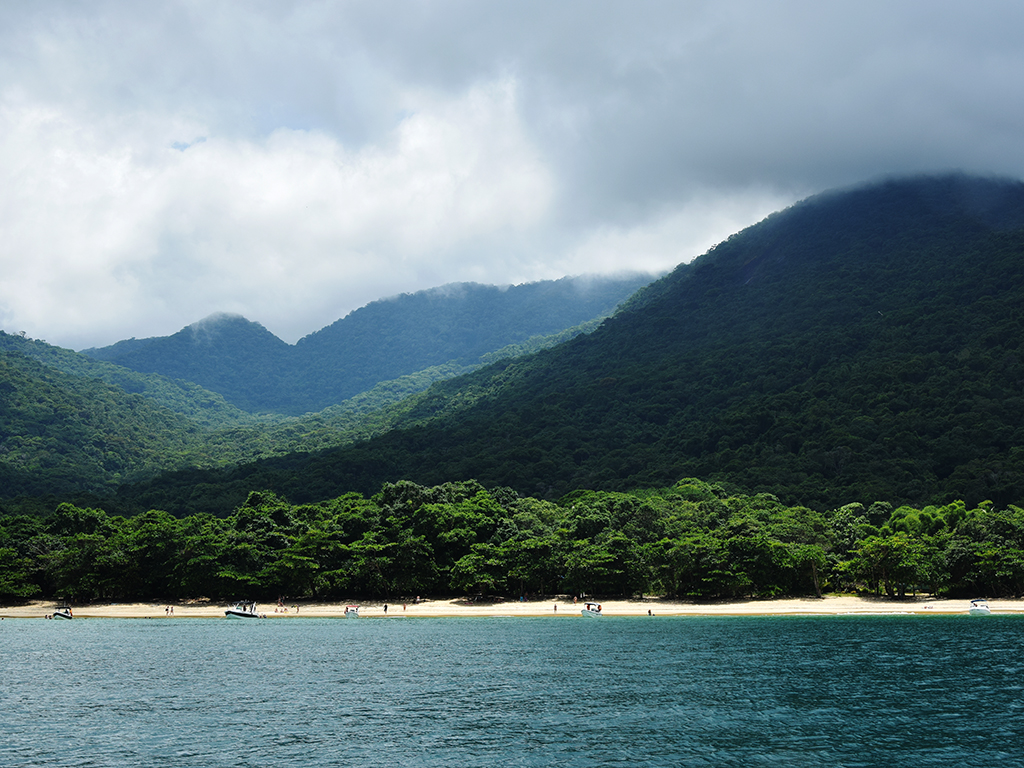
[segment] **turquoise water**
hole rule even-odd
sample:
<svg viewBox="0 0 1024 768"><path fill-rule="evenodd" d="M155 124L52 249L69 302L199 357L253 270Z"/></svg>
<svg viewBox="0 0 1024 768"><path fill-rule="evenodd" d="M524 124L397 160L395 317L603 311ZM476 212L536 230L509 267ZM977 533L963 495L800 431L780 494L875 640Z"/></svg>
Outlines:
<svg viewBox="0 0 1024 768"><path fill-rule="evenodd" d="M1024 617L890 617L619 618L413 619L305 619L245 621L183 619L42 621L0 621L0 766L965 766L1024 765Z"/></svg>

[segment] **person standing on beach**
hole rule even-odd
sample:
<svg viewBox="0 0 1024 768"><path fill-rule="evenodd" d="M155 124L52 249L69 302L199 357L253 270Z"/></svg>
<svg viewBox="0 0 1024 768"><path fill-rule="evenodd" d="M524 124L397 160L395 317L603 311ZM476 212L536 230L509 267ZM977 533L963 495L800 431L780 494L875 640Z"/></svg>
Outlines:
<svg viewBox="0 0 1024 768"><path fill-rule="evenodd" d="M384 604L383 609L385 616L387 613L388 608L387 604Z"/></svg>

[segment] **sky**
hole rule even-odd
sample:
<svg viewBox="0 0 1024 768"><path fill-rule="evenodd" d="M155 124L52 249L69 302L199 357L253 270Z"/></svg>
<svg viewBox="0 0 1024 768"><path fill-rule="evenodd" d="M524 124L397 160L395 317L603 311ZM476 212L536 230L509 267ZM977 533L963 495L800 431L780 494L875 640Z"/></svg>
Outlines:
<svg viewBox="0 0 1024 768"><path fill-rule="evenodd" d="M670 270L772 212L816 192L899 175L959 171L1024 179L1024 4L1016 2L723 0L676 2L535 1L327 2L168 0L157 2L0 3L0 329L74 349L172 333L215 312L241 313L290 343L377 299L460 281L505 285L583 274Z"/></svg>

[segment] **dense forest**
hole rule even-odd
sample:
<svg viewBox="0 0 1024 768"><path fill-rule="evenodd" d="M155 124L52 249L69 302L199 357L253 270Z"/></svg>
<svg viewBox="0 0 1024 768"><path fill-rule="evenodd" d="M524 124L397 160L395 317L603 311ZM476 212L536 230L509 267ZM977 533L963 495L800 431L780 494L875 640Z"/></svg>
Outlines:
<svg viewBox="0 0 1024 768"><path fill-rule="evenodd" d="M490 354L509 345L530 344L531 339L548 336L607 315L653 277L647 273L615 277L587 276L501 287L463 282L375 301L289 346L261 325L236 315L217 314L167 337L127 340L105 348L84 350L84 355L139 372L161 374L173 379L193 382L222 395L227 401L250 413L275 413L294 416L319 411L358 395L380 383L439 366L456 364L469 371Z"/></svg>
<svg viewBox="0 0 1024 768"><path fill-rule="evenodd" d="M317 503L294 505L269 492L255 492L227 519L198 513L180 519L156 509L128 518L63 503L47 519L31 516L0 516L0 601L37 597L73 600L166 600L205 596L216 600L310 598L341 601L357 597L397 598L444 594L516 595L583 594L605 597L652 594L699 599L809 594L862 589L896 598L918 591L954 596L1020 596L1024 590L1024 509L983 504L973 509L960 502L924 509L855 503L823 513L785 505L771 494L735 495L716 485L687 478L668 488L632 493L577 491L556 502L521 497L509 488L488 489L472 481L425 487L408 482L387 484L369 499L355 492Z"/></svg>
<svg viewBox="0 0 1024 768"><path fill-rule="evenodd" d="M121 511L159 506L176 514L233 509L251 488L267 488L299 503L353 491L372 495L383 483L406 479L428 486L466 478L551 500L580 488L613 491L665 486L686 475L729 484L822 511L865 499L920 506L991 501L1002 507L1024 501L1024 184L952 176L898 181L811 198L745 230L640 292L596 331L531 356L504 360L470 374L438 383L414 400L386 433L346 447L208 472L180 472L119 490Z"/></svg>
<svg viewBox="0 0 1024 768"><path fill-rule="evenodd" d="M802 593L860 587L893 595L912 588L956 594L1019 594L1024 491L1024 183L945 175L898 180L817 196L771 216L639 291L599 325L563 330L561 336L530 337L466 363L455 360L385 382L303 419L245 414L216 392L154 374L122 376L110 361L84 362L22 338L0 335L0 504L3 583L8 595L147 596L388 595L461 591L659 593L700 597ZM258 339L263 333L243 319L238 328ZM209 409L205 424L188 414ZM147 349L132 341L122 352Z"/></svg>
<svg viewBox="0 0 1024 768"><path fill-rule="evenodd" d="M223 397L193 383L156 374L141 373L18 335L0 334L0 510L20 496L19 508L36 508L56 497L86 493L111 494L122 483L134 483L167 471L229 467L296 452L313 452L384 434L409 413L417 396L435 382L463 374L494 361L529 354L596 329L601 317L551 334L533 337L487 352L474 364L449 362L376 384L368 390L316 413L293 418L277 414L252 415L226 402Z"/></svg>

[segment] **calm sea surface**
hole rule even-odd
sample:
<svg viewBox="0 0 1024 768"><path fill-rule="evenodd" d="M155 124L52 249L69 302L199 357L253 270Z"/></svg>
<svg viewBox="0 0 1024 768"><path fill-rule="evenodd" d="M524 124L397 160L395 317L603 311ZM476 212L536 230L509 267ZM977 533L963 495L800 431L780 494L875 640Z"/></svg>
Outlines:
<svg viewBox="0 0 1024 768"><path fill-rule="evenodd" d="M6 619L0 625L0 766L990 766L1024 765L1024 617L964 616L673 618L360 619L210 620L189 619L44 621Z"/></svg>

